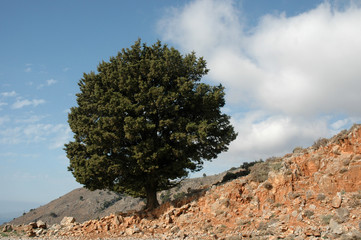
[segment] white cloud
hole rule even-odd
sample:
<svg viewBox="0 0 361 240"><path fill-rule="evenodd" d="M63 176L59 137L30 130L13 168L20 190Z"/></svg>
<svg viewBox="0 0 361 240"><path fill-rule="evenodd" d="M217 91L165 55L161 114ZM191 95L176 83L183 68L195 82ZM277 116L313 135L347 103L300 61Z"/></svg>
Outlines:
<svg viewBox="0 0 361 240"><path fill-rule="evenodd" d="M46 79L45 83L39 85L37 88L40 89L46 86L50 86L56 84L57 82L57 80L51 79L47 80Z"/></svg>
<svg viewBox="0 0 361 240"><path fill-rule="evenodd" d="M45 100L41 99L36 99L30 100L26 99L18 98L14 104L12 106L13 109L18 109L22 108L26 106L31 106L35 107L41 104L44 104L45 102Z"/></svg>
<svg viewBox="0 0 361 240"><path fill-rule="evenodd" d="M185 52L196 51L198 56L204 56L210 69L207 79L215 83L222 83L226 88L227 109L232 116L234 126L239 133L238 139L231 144L229 153L221 155L229 161L240 156L253 159L292 151L293 147L310 144L319 137L329 136L341 128L349 126L352 122L361 120L361 109L358 104L361 100L361 69L358 65L361 61L361 7L351 4L341 10L326 2L316 8L295 16L287 17L285 13L278 15L267 15L262 17L258 25L245 31L242 13L234 1L197 0L180 9L172 9L158 24L164 40L174 43Z"/></svg>
<svg viewBox="0 0 361 240"><path fill-rule="evenodd" d="M47 86L50 86L56 83L57 83L57 81L53 79L50 79L46 81Z"/></svg>
<svg viewBox="0 0 361 240"><path fill-rule="evenodd" d="M10 91L12 92L2 92L1 95L3 97L13 97L17 95L15 91Z"/></svg>
<svg viewBox="0 0 361 240"><path fill-rule="evenodd" d="M0 129L0 144L19 144L26 143L24 144L46 143L49 149L54 149L61 148L72 138L71 131L68 125L64 124L54 124L36 123L32 123L15 122L18 124L16 126ZM10 119L3 119L4 122Z"/></svg>

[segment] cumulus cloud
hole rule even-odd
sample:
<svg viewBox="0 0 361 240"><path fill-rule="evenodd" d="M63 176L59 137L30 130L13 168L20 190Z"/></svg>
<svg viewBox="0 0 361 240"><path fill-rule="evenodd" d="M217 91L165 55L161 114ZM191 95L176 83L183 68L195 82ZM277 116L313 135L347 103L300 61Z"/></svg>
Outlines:
<svg viewBox="0 0 361 240"><path fill-rule="evenodd" d="M26 99L18 98L15 103L12 104L12 108L14 109L18 109L22 108L26 106L31 106L35 107L41 104L44 104L45 102L45 100L41 99L36 99L30 100Z"/></svg>
<svg viewBox="0 0 361 240"><path fill-rule="evenodd" d="M245 20L242 14L242 9L233 1L198 0L191 2L179 9L171 9L159 23L159 29L165 41L173 43L185 52L196 51L197 55L204 56L211 71L206 79L214 83L222 83L226 88L227 109L239 134L238 139L231 144L229 152L223 155L227 159L237 158L254 159L267 155L279 155L290 151L294 147L300 145L307 146L319 137L327 137L354 122L361 120L361 109L358 105L361 100L361 69L358 65L361 61L361 7L355 4L345 5L341 9L328 2L323 3L311 10L294 16L289 16L285 13L262 16L258 25L245 28Z"/></svg>

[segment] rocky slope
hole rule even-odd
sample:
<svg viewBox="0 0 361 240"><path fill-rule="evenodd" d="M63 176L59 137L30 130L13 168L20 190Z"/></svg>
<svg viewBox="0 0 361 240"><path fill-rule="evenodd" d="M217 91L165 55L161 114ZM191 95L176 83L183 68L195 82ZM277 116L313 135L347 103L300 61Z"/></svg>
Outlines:
<svg viewBox="0 0 361 240"><path fill-rule="evenodd" d="M99 238L117 238L115 237L154 239L308 239L361 239L361 125L355 125L348 131L344 131L329 140L320 140L311 147L304 149L296 148L292 154L288 154L280 158L273 158L253 166L249 175L224 183L216 184L209 188L191 194L179 201L167 202L153 212L138 212L130 214L115 213L97 220L92 220L77 224L73 219L64 219L63 225L55 225L43 230L38 226L21 226L17 228L17 232L22 230L31 235L38 235L42 237L66 237L82 239Z"/></svg>
<svg viewBox="0 0 361 240"><path fill-rule="evenodd" d="M30 210L29 212L13 220L9 224L15 225L27 224L41 220L47 223L48 225L59 224L64 217L68 216L72 216L80 222L83 222L88 220L101 218L115 212L124 212L141 210L145 205L143 200L138 198L133 198L129 196L101 190L91 191L84 188L78 188L59 198L54 200L47 204L38 208ZM158 193L158 199L165 201L183 197L190 192L194 192L212 185L222 180L226 173L222 173L217 175L209 176L198 178L186 179L178 186L169 190Z"/></svg>

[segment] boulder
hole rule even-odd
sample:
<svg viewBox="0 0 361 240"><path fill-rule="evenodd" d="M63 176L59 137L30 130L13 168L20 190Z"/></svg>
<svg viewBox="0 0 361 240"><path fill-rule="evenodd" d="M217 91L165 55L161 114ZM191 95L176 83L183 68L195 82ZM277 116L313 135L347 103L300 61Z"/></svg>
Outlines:
<svg viewBox="0 0 361 240"><path fill-rule="evenodd" d="M341 193L338 192L334 198L332 200L332 207L334 208L338 208L340 207L342 202L342 198Z"/></svg>
<svg viewBox="0 0 361 240"><path fill-rule="evenodd" d="M331 228L332 233L340 235L343 233L343 229L342 225L338 224L335 220L331 219L329 224L330 230Z"/></svg>
<svg viewBox="0 0 361 240"><path fill-rule="evenodd" d="M5 232L11 232L13 229L12 225L6 225L4 226L2 231Z"/></svg>
<svg viewBox="0 0 361 240"><path fill-rule="evenodd" d="M46 222L45 224L42 220L38 220L36 223L38 229L39 228L46 229L47 227Z"/></svg>
<svg viewBox="0 0 361 240"><path fill-rule="evenodd" d="M60 225L64 226L68 226L74 223L75 223L75 218L73 217L64 217L60 223Z"/></svg>

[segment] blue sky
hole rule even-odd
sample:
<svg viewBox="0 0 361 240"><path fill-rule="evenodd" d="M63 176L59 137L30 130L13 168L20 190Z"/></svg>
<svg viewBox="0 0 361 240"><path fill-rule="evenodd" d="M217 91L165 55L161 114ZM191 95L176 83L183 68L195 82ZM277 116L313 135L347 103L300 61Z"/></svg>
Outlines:
<svg viewBox="0 0 361 240"><path fill-rule="evenodd" d="M295 146L310 146L318 137L329 137L341 130L361 121L361 111L359 107L361 84L361 28L361 10L359 1L340 1L256 0L230 1L203 0L185 1L148 0L100 1L89 0L69 1L49 1L1 0L0 6L0 179L2 186L0 197L0 218L10 217L46 203L80 186L67 170L68 162L62 146L72 139L72 134L67 123L67 113L70 107L77 105L75 95L79 90L77 84L84 72L95 71L99 62L117 54L122 48L129 47L139 38L151 45L158 39L178 49L185 54L194 50L200 56L204 56L211 71L204 81L213 84L222 83L226 88L226 106L223 110L231 116L239 136L231 145L229 151L210 163L199 173L214 174L247 161L281 155L292 151Z"/></svg>

